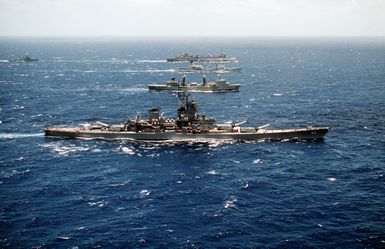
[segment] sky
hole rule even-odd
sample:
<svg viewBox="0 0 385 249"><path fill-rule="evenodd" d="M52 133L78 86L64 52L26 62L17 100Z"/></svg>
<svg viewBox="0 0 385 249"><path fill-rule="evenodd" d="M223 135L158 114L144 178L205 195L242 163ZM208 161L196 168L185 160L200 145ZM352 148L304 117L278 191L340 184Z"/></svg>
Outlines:
<svg viewBox="0 0 385 249"><path fill-rule="evenodd" d="M0 36L117 36L132 37L205 36L227 36L231 37L254 36L299 36L303 37L324 36L328 37L353 36L385 36L385 0L0 0Z"/></svg>

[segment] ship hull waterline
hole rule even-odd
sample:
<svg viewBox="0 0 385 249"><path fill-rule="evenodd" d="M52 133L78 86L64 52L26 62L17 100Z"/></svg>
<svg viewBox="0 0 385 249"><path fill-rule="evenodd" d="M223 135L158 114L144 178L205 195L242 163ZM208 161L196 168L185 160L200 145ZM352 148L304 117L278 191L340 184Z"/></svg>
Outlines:
<svg viewBox="0 0 385 249"><path fill-rule="evenodd" d="M247 141L259 141L263 140L274 141L279 141L283 140L294 141L322 140L325 135L330 129L327 127L318 127L316 128L284 129L282 130L258 130L254 132L217 132L219 131L196 133L171 131L159 132L144 132L122 131L94 130L86 130L82 128L47 128L44 130L45 136L50 137L76 139L118 140L149 141L159 142L176 141L212 140L224 140Z"/></svg>

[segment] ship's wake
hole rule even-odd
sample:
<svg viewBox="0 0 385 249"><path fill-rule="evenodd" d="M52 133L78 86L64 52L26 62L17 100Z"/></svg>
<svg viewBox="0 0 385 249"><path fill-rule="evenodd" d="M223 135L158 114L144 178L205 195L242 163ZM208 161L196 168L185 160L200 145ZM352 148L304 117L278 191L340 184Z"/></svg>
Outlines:
<svg viewBox="0 0 385 249"><path fill-rule="evenodd" d="M143 59L145 60L137 60L138 63L166 63L167 61L163 59L163 60L158 59L160 60L147 60Z"/></svg>
<svg viewBox="0 0 385 249"><path fill-rule="evenodd" d="M0 133L0 139L17 139L24 138L39 137L43 137L44 135L44 133L12 133Z"/></svg>

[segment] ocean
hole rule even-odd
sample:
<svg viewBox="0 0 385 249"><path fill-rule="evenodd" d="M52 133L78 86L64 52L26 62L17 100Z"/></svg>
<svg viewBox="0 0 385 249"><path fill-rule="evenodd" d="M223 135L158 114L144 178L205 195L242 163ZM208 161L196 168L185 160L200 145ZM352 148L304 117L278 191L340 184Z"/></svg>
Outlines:
<svg viewBox="0 0 385 249"><path fill-rule="evenodd" d="M290 248L385 248L385 40L380 38L292 38L197 38L153 39L18 38L1 38L0 46L0 248ZM231 73L221 76L231 82L242 84L239 92L214 94L193 93L192 97L199 102L199 112L216 117L218 123L247 121L247 125L261 126L269 123L271 128L306 127L307 123L332 127L322 142L238 142L200 141L196 143L152 143L56 139L43 137L43 128L57 125L78 126L95 122L120 123L140 112L144 118L148 109L158 106L168 117L175 117L178 103L174 93L148 92L147 84L161 83L173 77L181 78L183 74L174 71L185 63L166 63L164 58L185 52L202 55L223 53L241 58L238 64L228 64L242 68L241 73ZM12 59L27 54L40 60L35 62L19 62ZM185 74L189 81L201 82L202 74ZM216 80L217 74L206 74L208 81Z"/></svg>

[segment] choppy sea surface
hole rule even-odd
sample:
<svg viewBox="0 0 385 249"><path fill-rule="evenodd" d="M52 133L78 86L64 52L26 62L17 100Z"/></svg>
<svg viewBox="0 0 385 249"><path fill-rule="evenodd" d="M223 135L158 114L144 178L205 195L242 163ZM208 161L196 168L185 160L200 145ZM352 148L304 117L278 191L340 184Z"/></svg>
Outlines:
<svg viewBox="0 0 385 249"><path fill-rule="evenodd" d="M0 248L286 248L385 248L385 39L177 39L173 40L115 39L4 39L0 39ZM178 103L174 94L147 92L147 85L183 75L174 71L175 67L187 65L167 63L164 58L183 53L214 54L221 52L240 57L239 63L231 66L243 67L241 72L223 75L229 82L242 84L239 93L210 94L194 93L193 97L200 103L200 112L217 117L217 122L247 120L247 125L258 126L268 124L273 128L305 127L310 120L314 124L332 127L323 142L256 142L246 143L211 141L201 141L197 143L148 143L83 140L65 140L45 138L42 131L46 126L58 125L77 126L93 122L120 123L140 111L145 118L148 108L160 107L167 116L174 117ZM13 59L25 54L38 58L37 62L18 62ZM201 74L187 74L187 80L201 82ZM208 80L215 80L218 75L206 74Z"/></svg>

